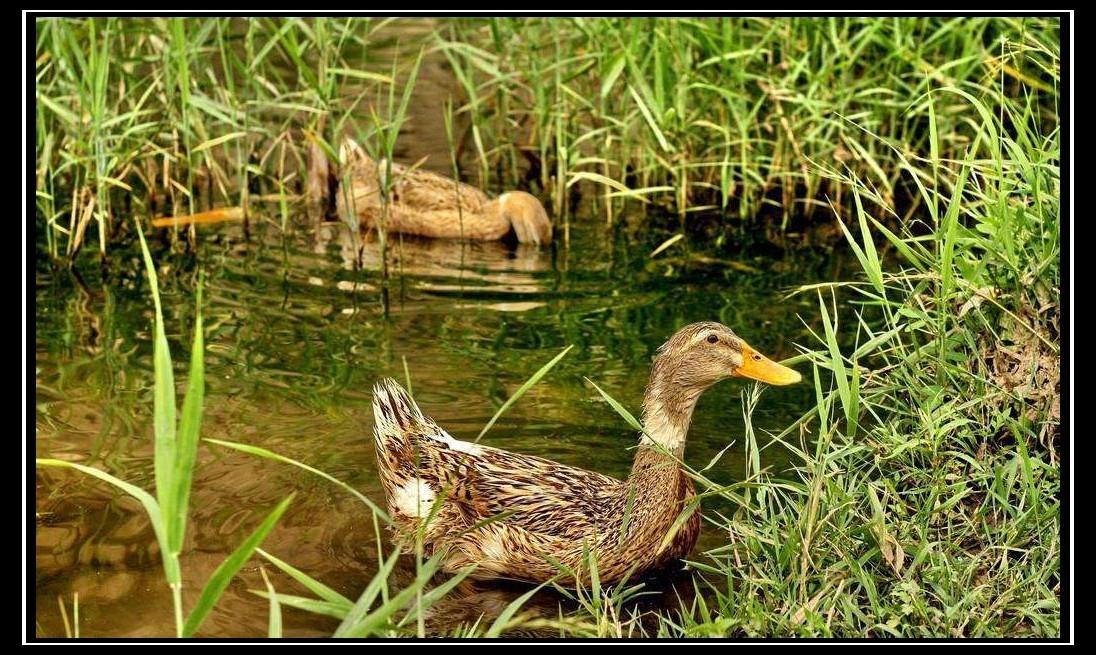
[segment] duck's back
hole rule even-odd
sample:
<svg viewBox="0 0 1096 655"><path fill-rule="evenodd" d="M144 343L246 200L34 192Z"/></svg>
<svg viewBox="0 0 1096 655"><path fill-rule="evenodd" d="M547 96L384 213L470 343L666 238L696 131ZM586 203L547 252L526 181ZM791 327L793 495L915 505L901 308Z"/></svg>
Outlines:
<svg viewBox="0 0 1096 655"><path fill-rule="evenodd" d="M473 186L418 168L410 168L394 162L389 166L385 160L374 160L355 142L347 140L340 155L344 179L350 182L349 193L336 200L352 205L353 213L368 216L370 212L378 210L382 204L383 186L388 186L389 206L399 211L426 213L456 211L472 214L478 214L490 200L484 192ZM389 175L391 181L384 184Z"/></svg>
<svg viewBox="0 0 1096 655"><path fill-rule="evenodd" d="M391 199L392 203L419 211L430 212L460 209L471 214L480 212L490 200L483 191L473 186L447 178L429 171L418 169L413 170L398 164L393 164Z"/></svg>
<svg viewBox="0 0 1096 655"><path fill-rule="evenodd" d="M693 496L691 481L675 466L660 467L666 476L654 487L641 483L621 481L592 471L567 466L545 459L454 439L424 414L399 384L387 378L374 387L375 438L380 475L395 526L402 534L415 534L422 519L429 519L423 531L427 553L442 547L450 550L444 567L451 572L472 563L478 567L474 575L542 582L558 574L560 564L576 572L584 568L587 555L595 552L602 581L609 582L683 556L691 550L699 530L699 513L694 513L673 536L666 548L659 545L684 503ZM676 503L649 502L666 483L675 488L668 492L681 500Z"/></svg>
<svg viewBox="0 0 1096 655"><path fill-rule="evenodd" d="M380 472L389 508L395 521L406 526L427 515L433 502L444 493L447 502L438 514L439 525L428 525L427 532L438 541L464 531L481 522L491 520L532 532L565 538L591 533L610 522L622 491L622 481L591 471L567 466L545 459L454 439L421 411L399 384L387 378L374 387L375 438Z"/></svg>

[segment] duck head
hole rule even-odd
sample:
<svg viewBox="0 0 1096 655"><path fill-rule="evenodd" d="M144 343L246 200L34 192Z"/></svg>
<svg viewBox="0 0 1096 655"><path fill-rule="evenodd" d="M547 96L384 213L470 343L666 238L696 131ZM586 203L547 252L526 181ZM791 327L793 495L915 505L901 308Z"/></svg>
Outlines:
<svg viewBox="0 0 1096 655"><path fill-rule="evenodd" d="M540 200L531 194L520 191L510 191L499 196L499 211L508 220L516 235L519 242L540 245L546 245L552 241L552 225L547 213Z"/></svg>
<svg viewBox="0 0 1096 655"><path fill-rule="evenodd" d="M664 381L686 389L701 391L728 377L740 377L752 379L774 385L785 385L799 382L802 376L794 370L773 361L759 353L729 328L719 323L703 322L686 326L673 335L659 350L655 365Z"/></svg>
<svg viewBox="0 0 1096 655"><path fill-rule="evenodd" d="M748 378L775 385L785 385L799 382L802 376L796 371L775 362L756 351L726 326L713 322L703 322L689 325L679 330L660 348L654 362L643 402L645 430L650 439L678 452L683 446L693 410L701 394L713 384L730 377Z"/></svg>

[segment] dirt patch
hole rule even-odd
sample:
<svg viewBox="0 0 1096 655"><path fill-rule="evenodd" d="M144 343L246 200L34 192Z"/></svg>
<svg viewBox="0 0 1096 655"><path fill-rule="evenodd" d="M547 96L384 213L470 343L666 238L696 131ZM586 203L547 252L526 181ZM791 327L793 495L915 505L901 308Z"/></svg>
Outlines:
<svg viewBox="0 0 1096 655"><path fill-rule="evenodd" d="M990 381L1009 394L994 397L989 403L997 408L1015 404L1017 398L1022 403L1018 408L1021 417L1036 426L1040 441L1050 454L1052 463L1057 464L1059 449L1061 411L1059 308L1058 303L1049 303L1039 308L1023 307L1017 315L1003 317L1000 339L990 336L983 339L983 359Z"/></svg>

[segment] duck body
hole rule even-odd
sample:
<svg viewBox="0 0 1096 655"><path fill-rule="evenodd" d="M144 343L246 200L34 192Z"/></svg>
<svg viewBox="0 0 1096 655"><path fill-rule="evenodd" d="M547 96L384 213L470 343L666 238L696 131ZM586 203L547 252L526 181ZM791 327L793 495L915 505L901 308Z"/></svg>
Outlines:
<svg viewBox="0 0 1096 655"><path fill-rule="evenodd" d="M478 564L473 576L543 582L560 572L551 560L580 572L586 552L596 553L599 577L606 582L622 578L630 569L643 572L688 554L700 533L699 514L694 513L669 546L659 551L650 545L661 541L685 503L695 495L692 482L672 459L645 447L636 456L632 476L625 481L546 459L455 439L417 409L417 405L397 383L387 378L374 388L375 442L388 509L401 533L410 534L445 489L445 499L425 528L424 543L429 547L444 545L450 549L443 568L451 573L469 564ZM475 530L476 524L498 517Z"/></svg>
<svg viewBox="0 0 1096 655"><path fill-rule="evenodd" d="M733 374L726 365L732 358L749 359L755 354L745 345L729 347L709 365L696 366L717 348L706 339L740 340L716 322L690 325L668 341L656 359L644 399L644 429L628 479L622 480L538 457L455 439L422 412L403 388L391 379L381 380L373 390L374 434L381 481L395 529L406 537L421 528L426 553L445 548L444 570L452 572L475 563L473 577L514 579L538 583L562 576L579 584L588 573L590 557L596 558L598 579L606 584L641 575L689 555L700 533L700 518L692 481L680 465L692 409L702 390L713 381ZM799 374L764 359L771 366L786 371L786 381Z"/></svg>
<svg viewBox="0 0 1096 655"><path fill-rule="evenodd" d="M363 230L381 229L432 238L471 240L499 240L512 232L520 243L549 244L552 238L552 225L543 206L535 196L521 191L511 191L493 199L478 188L430 172L371 158L353 140L346 140L340 150L340 165L343 171L336 198L337 213L344 221L357 222ZM384 183L390 175L391 184Z"/></svg>

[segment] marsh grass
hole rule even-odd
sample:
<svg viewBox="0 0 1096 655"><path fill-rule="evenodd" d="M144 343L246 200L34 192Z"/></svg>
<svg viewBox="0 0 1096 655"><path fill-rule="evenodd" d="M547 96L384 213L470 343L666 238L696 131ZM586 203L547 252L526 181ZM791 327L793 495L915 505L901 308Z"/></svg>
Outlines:
<svg viewBox="0 0 1096 655"><path fill-rule="evenodd" d="M696 213L720 213L728 229L754 219L791 231L793 219L828 220L830 206L852 217L850 175L873 187L871 212L894 208L904 221L921 212L924 198L902 157L936 148L937 159L960 160L977 128L959 94L927 100L929 90L951 86L979 98L994 96L1015 111L1027 105L1043 127L1056 121L1058 22L1055 18L753 19L481 19L444 21L419 45L419 57L396 57L386 73L370 56L391 20L315 18L272 19L41 19L36 26L36 214L49 258L68 262L93 238L103 258L110 243L128 233L126 218L135 207L170 216L273 200L285 230L296 199L306 194L331 209L339 139L355 134L372 155L390 160L425 48L445 55L461 97L446 115L454 169L473 160L479 186L496 189L535 185L561 223L564 244L570 240L571 205L577 195L589 194L612 224L628 205L668 207L682 219Z"/></svg>
<svg viewBox="0 0 1096 655"><path fill-rule="evenodd" d="M424 559L420 533L414 551L416 576L410 584L394 590L390 578L402 552L400 545L393 545L388 555L382 545L382 527L390 524L391 520L383 509L345 483L311 466L262 448L228 441L207 439L212 443L264 458L298 467L333 483L359 500L371 514L378 555L378 570L355 602L272 554L260 549L259 554L271 564L298 583L314 596L310 597L276 592L266 579L266 589L250 591L270 601L270 632L274 632L283 606L332 617L341 621L333 637L348 637L425 635L424 626L425 616L433 604L444 597L473 571L475 567L469 567L430 587L446 555L441 549ZM437 502L430 516L441 506ZM407 627L414 622L415 629Z"/></svg>
<svg viewBox="0 0 1096 655"><path fill-rule="evenodd" d="M1012 107L1032 103L1046 120L1056 113L1057 19L824 18L766 19L747 18L695 19L574 18L466 20L453 23L439 45L449 58L469 100L460 110L471 115L471 135L484 177L490 168L503 175L528 159L540 170L539 184L566 221L565 189L580 183L597 188L609 222L626 201L666 204L680 215L714 211L743 220L765 213L785 228L791 218L826 209L825 195L846 211L849 185L822 172L840 166L875 188L884 208L900 200L904 214L918 211L921 203L896 155L928 150L927 122L937 122L939 157L955 159L966 149L973 127L960 98L941 98L932 118L924 98L929 90L950 85L979 96L999 92Z"/></svg>
<svg viewBox="0 0 1096 655"><path fill-rule="evenodd" d="M345 133L360 104L393 84L393 77L370 70L369 47L386 21L317 18L297 19L180 18L94 19L39 19L35 25L35 69L36 213L48 258L68 264L93 237L104 259L110 244L129 233L129 215L136 210L153 215L184 215L225 206L240 206L248 217L251 203L275 201L285 230L292 203L304 194L312 146L325 175L337 158L337 140ZM376 110L380 131L388 130L387 113ZM196 232L190 226L184 236L193 241Z"/></svg>
<svg viewBox="0 0 1096 655"><path fill-rule="evenodd" d="M851 175L842 178L854 195L855 225L842 229L863 270L859 282L800 290L818 295L823 328L816 347L805 352L813 366L816 405L806 420L770 438L797 455L791 478L757 469L756 457L744 482L716 492L735 502L735 513L711 521L729 540L695 565L723 582L708 582L716 607L695 606L664 628L667 634L761 634L915 636L1057 636L1060 632L1060 534L1058 306L1060 218L1059 135L1056 125L1047 132L1032 101L1017 108L999 95L997 107L955 88L942 88L925 95L931 117L946 96L960 97L978 119L964 153L950 161L933 140L924 157L896 153L903 165L915 170L923 207L931 209L923 224L894 233L864 209L863 197L885 205L877 189ZM894 249L899 263L888 267L873 244L880 238ZM852 349L842 348L837 333L856 334ZM833 300L838 293L850 295L851 313ZM943 132L933 123L928 132L935 141ZM748 445L759 438L747 430Z"/></svg>

